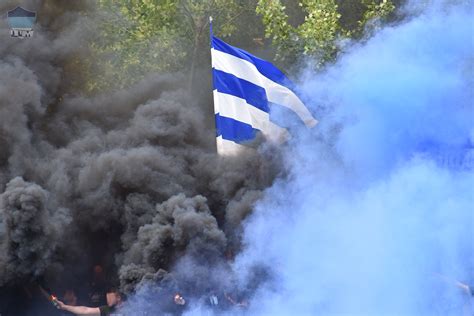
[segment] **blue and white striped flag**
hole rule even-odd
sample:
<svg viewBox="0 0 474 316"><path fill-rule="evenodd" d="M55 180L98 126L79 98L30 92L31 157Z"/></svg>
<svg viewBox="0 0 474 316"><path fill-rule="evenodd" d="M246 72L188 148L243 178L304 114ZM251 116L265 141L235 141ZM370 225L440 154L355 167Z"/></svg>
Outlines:
<svg viewBox="0 0 474 316"><path fill-rule="evenodd" d="M266 138L277 142L287 138L287 130L270 121L270 108L269 104L274 103L288 108L295 112L308 127L316 126L317 122L302 102L289 87L290 81L281 71L269 62L261 59L241 49L232 46L213 36L211 23L211 52L213 76L213 90L217 137L217 149L219 154L231 154L239 151L243 143L250 141L255 138L257 131L261 131Z"/></svg>

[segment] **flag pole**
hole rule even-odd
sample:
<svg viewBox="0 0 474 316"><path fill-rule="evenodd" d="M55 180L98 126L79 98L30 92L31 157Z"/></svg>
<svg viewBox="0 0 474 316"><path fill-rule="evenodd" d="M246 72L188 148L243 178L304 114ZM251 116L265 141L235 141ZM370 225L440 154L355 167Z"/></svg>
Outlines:
<svg viewBox="0 0 474 316"><path fill-rule="evenodd" d="M212 39L213 33L213 23L212 25L213 20L212 16L209 16L210 33L211 40Z"/></svg>

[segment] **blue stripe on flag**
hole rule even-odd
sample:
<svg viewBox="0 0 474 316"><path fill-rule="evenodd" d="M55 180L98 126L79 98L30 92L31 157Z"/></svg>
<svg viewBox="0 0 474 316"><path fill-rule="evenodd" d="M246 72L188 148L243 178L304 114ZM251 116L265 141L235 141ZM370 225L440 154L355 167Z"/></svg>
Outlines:
<svg viewBox="0 0 474 316"><path fill-rule="evenodd" d="M271 63L255 56L239 48L232 46L228 44L216 37L212 36L211 47L222 52L226 53L247 61L255 65L259 72L271 80L275 82L288 87L292 85L291 81L287 78L283 72L282 72Z"/></svg>
<svg viewBox="0 0 474 316"><path fill-rule="evenodd" d="M248 141L254 139L258 130L254 129L252 126L233 119L221 116L220 116L218 112L215 116L216 122L216 135L217 137L222 135L222 139L230 140L238 143Z"/></svg>
<svg viewBox="0 0 474 316"><path fill-rule="evenodd" d="M214 88L219 92L235 96L242 99L245 99L247 103L267 113L269 112L268 102L265 89L248 81L239 78L233 75L219 70L213 69L213 76Z"/></svg>

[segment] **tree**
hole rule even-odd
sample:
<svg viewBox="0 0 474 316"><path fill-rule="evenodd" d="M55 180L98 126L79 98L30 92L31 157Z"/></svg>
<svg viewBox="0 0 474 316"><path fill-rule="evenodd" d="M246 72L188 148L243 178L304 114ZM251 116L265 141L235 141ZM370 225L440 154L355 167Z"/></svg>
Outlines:
<svg viewBox="0 0 474 316"><path fill-rule="evenodd" d="M150 0L128 1L99 0L98 7L101 13L100 35L93 44L93 49L99 64L91 65L91 79L87 88L91 91L99 90L109 87L119 87L127 85L142 78L148 72L171 72L183 70L190 72L190 80L193 80L196 65L204 56L208 56L208 17L213 16L217 25L216 33L223 37L231 35L236 28L236 20L245 13L254 12L255 5L249 0Z"/></svg>
<svg viewBox="0 0 474 316"><path fill-rule="evenodd" d="M259 0L256 11L262 18L265 29L265 36L271 39L276 48L276 56L283 62L290 63L295 60L295 56L311 56L316 62L316 67L320 68L326 63L335 59L339 51L337 41L343 38L360 38L365 28L375 19L385 19L394 11L395 5L389 0L360 0L356 1L316 0L300 0L298 4L304 12L304 19L297 27L288 23L289 17L286 12L286 6L279 0ZM362 8L355 24L354 18L350 19L342 15L338 3L346 6L349 2L353 4L357 3ZM340 23L342 18L345 23ZM353 9L350 13L355 13Z"/></svg>
<svg viewBox="0 0 474 316"><path fill-rule="evenodd" d="M360 38L368 26L376 26L370 21L386 19L394 9L393 2L402 0L259 0L136 0L132 1L98 0L97 7L100 18L97 37L92 44L93 57L86 62L87 90L93 92L111 88L121 88L144 78L147 73L184 71L189 73L190 84L193 80L197 64L209 64L208 17L213 15L216 35L223 37L232 37L232 42L247 48L260 41L262 34L271 39L271 44L275 48L277 60L286 68L303 56L312 57L317 67L321 67L326 63L335 59L339 53L338 40L348 38ZM255 11L261 16L261 20L256 16Z"/></svg>

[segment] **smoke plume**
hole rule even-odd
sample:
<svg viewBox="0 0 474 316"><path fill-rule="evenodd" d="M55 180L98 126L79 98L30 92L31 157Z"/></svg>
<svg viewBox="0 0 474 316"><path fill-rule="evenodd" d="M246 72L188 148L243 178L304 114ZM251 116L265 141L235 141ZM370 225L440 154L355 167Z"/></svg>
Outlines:
<svg viewBox="0 0 474 316"><path fill-rule="evenodd" d="M26 9L37 12L34 38L22 40L10 38L8 32L0 33L0 245L0 290L42 278L51 287L73 286L82 281L95 263L106 267L112 283L119 284L124 292L131 293L150 284L183 284L197 292L203 291L207 280L212 279L214 264L224 264L226 250L236 251L240 246L239 234L233 233L250 212L259 192L273 182L279 158L264 157L252 152L236 158L220 159L215 153L215 138L210 81L201 80L199 89L210 93L198 98L189 95L187 78L182 74L150 74L133 86L126 89L89 96L80 93L85 77L77 63L92 56L88 47L99 22L94 14L96 1L31 1L19 2ZM170 271L182 258L181 264L192 264L198 273L175 279ZM0 12L6 12L18 5L17 1L2 1ZM6 18L1 18L1 30L8 30Z"/></svg>
<svg viewBox="0 0 474 316"><path fill-rule="evenodd" d="M349 45L340 60L323 73L308 72L302 76L301 91L321 123L313 131L291 125L293 139L280 151L268 149L224 159L216 156L210 81L202 80L197 90L210 91L206 96L190 96L185 74L150 74L130 88L90 96L79 93L85 78L77 62L92 57L89 46L97 24L95 1L20 1L20 5L39 14L34 37L27 40L12 39L7 32L0 33L0 286L0 293L9 293L8 289L41 279L54 288L83 281L90 266L101 263L124 292L132 294L124 312L174 312L168 298L178 291L185 295L189 314L211 313L200 298L214 292L229 292L241 300L249 299L249 309L229 310L229 314L270 315L456 315L465 306L465 297L450 280L474 283L473 198L474 177L472 172L473 120L473 43L471 23L474 11L470 2L453 5L406 6L406 19L398 25L384 28L362 44ZM0 13L13 9L19 1L2 1ZM8 29L6 19L1 18L0 29Z"/></svg>
<svg viewBox="0 0 474 316"><path fill-rule="evenodd" d="M37 277L43 274L51 264L51 259L63 233L63 227L71 221L68 210L57 208L52 213L48 193L38 185L26 182L20 178L15 178L7 184L5 192L1 195L0 208L0 214L3 226L0 232L3 243L2 255L0 263L2 279L2 284L12 282L24 281L25 276Z"/></svg>
<svg viewBox="0 0 474 316"><path fill-rule="evenodd" d="M262 284L253 297L248 315L459 315L468 310L471 297L456 286L455 280L472 285L474 281L474 214L471 209L474 202L473 146L473 72L474 52L472 27L473 11L472 2L454 4L434 3L413 13L413 6L407 6L407 19L398 25L382 29L365 43L346 48L347 52L337 63L322 74L306 73L301 88L312 104L320 104L321 124L312 131L295 128L284 158L290 174L286 180L277 182L264 193L245 227L245 251L238 256L234 269L240 272L240 287L247 287L248 271L261 265L272 271L270 279Z"/></svg>

